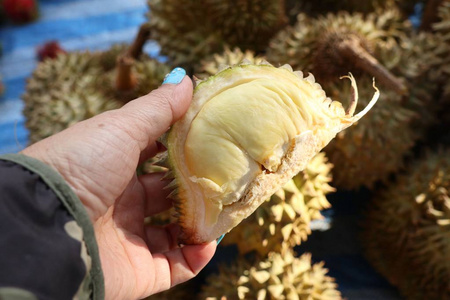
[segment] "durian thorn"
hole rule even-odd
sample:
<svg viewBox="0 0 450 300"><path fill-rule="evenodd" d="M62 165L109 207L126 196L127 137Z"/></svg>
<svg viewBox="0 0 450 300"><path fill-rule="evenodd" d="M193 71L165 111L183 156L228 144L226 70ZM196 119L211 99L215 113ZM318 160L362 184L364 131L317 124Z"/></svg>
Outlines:
<svg viewBox="0 0 450 300"><path fill-rule="evenodd" d="M134 41L133 42L129 47L126 55L135 59L138 59L142 53L143 52L143 48L148 39L149 39L151 31L150 30L150 24L147 22L140 26L139 30Z"/></svg>
<svg viewBox="0 0 450 300"><path fill-rule="evenodd" d="M115 88L119 91L129 91L135 88L137 84L137 80L133 73L134 59L126 55L122 55L117 58L117 64Z"/></svg>
<svg viewBox="0 0 450 300"><path fill-rule="evenodd" d="M176 200L179 193L178 189L175 189L166 197L170 199Z"/></svg>
<svg viewBox="0 0 450 300"><path fill-rule="evenodd" d="M431 31L432 29L432 25L437 22L439 21L438 11L443 1L444 0L428 0L426 5L425 6L423 13L419 30L422 31Z"/></svg>
<svg viewBox="0 0 450 300"><path fill-rule="evenodd" d="M174 179L175 177L173 171L170 171L170 170L166 172L161 179L161 180L165 180Z"/></svg>
<svg viewBox="0 0 450 300"><path fill-rule="evenodd" d="M168 185L163 188L165 190L173 190L177 188L177 183L176 179L175 179L171 181Z"/></svg>
<svg viewBox="0 0 450 300"><path fill-rule="evenodd" d="M170 168L170 165L168 160L168 156L166 155L162 156L161 157L161 158L153 163L153 165L159 166L161 167Z"/></svg>
<svg viewBox="0 0 450 300"><path fill-rule="evenodd" d="M193 86L194 90L196 86L201 83L202 80L197 77L194 75L192 77Z"/></svg>
<svg viewBox="0 0 450 300"><path fill-rule="evenodd" d="M354 63L358 67L363 70L367 72L374 77L384 85L389 88L402 95L406 94L408 89L405 84L382 65L380 64L378 60L369 53L361 44L358 38L352 37L343 40L337 44L336 48L338 49L342 56L346 57L348 61Z"/></svg>

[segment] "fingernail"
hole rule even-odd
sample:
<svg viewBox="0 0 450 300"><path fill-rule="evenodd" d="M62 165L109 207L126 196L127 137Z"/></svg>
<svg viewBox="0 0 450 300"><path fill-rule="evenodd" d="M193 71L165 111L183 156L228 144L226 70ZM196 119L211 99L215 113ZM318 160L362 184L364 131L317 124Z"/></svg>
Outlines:
<svg viewBox="0 0 450 300"><path fill-rule="evenodd" d="M221 242L225 235L226 234L221 235L216 241L217 241L217 245Z"/></svg>
<svg viewBox="0 0 450 300"><path fill-rule="evenodd" d="M186 72L183 68L177 67L171 71L171 72L166 75L164 79L163 84L178 84L182 81L186 74Z"/></svg>

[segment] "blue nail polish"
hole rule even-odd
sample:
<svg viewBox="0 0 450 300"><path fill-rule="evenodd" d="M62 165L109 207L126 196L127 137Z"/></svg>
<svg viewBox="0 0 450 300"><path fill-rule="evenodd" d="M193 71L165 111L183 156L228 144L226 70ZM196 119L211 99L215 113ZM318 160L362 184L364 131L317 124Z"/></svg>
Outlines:
<svg viewBox="0 0 450 300"><path fill-rule="evenodd" d="M183 68L177 67L171 71L171 72L166 75L164 79L163 84L178 84L182 81L186 74L186 72Z"/></svg>
<svg viewBox="0 0 450 300"><path fill-rule="evenodd" d="M216 241L217 241L217 245L221 242L225 235L226 234L221 235Z"/></svg>

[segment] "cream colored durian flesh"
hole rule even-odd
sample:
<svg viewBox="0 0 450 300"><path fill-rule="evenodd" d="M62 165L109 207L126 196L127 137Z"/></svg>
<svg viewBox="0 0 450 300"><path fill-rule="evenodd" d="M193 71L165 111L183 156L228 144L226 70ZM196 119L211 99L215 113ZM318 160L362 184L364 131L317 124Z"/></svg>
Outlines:
<svg viewBox="0 0 450 300"><path fill-rule="evenodd" d="M356 93L346 113L341 104L326 97L325 93L311 74L304 79L302 72L293 72L289 66L276 68L268 64L253 65L244 64L228 68L204 81L198 83L195 89L192 103L185 116L172 127L167 139L169 161L176 180L169 186L176 187L174 201L182 231L180 242L186 244L196 244L214 240L237 225L290 179L305 168L307 162L332 140L338 132L350 126L360 118L374 105L378 98L378 90L368 106L358 115L353 116L358 96L354 79L349 75Z"/></svg>

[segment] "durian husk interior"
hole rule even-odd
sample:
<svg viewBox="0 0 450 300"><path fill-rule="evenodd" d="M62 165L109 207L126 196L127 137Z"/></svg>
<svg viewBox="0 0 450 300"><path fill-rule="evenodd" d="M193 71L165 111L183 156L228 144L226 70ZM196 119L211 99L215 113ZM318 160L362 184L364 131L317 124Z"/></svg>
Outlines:
<svg viewBox="0 0 450 300"><path fill-rule="evenodd" d="M180 242L190 244L208 242L229 231L250 214L265 200L305 167L309 160L315 155L340 131L350 126L370 109L378 98L378 91L367 107L359 115L352 116L357 102L355 98L346 113L341 104L328 98L312 76L304 78L302 72L293 72L289 66L276 68L268 64L253 65L244 63L224 70L197 85L191 106L185 116L172 127L167 140L169 159L176 180L171 185L177 188L172 194L182 230ZM356 84L352 76L352 87L356 88Z"/></svg>

